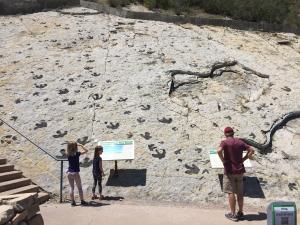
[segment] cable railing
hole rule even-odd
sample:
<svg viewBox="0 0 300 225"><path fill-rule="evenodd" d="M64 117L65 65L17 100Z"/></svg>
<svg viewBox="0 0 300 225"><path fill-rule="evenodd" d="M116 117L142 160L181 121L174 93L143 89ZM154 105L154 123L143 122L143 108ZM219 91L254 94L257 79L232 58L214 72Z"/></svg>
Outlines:
<svg viewBox="0 0 300 225"><path fill-rule="evenodd" d="M8 123L2 119L0 117L0 121L14 131L20 135L36 147L44 153L50 157L54 160L60 162L60 203L62 203L63 195L62 191L63 189L63 167L64 161L69 161L65 158L58 158L50 153L46 150L41 147L35 143L30 139L26 136L20 132Z"/></svg>

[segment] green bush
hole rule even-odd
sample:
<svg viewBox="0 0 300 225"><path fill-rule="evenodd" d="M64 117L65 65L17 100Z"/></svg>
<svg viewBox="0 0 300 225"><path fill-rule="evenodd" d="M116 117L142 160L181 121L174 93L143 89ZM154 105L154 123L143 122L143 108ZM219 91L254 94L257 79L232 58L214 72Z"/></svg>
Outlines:
<svg viewBox="0 0 300 225"><path fill-rule="evenodd" d="M129 0L108 0L108 4L112 7L123 7L131 3L131 1Z"/></svg>
<svg viewBox="0 0 300 225"><path fill-rule="evenodd" d="M147 8L152 9L153 9L157 7L157 1L155 0L144 0L144 4Z"/></svg>
<svg viewBox="0 0 300 225"><path fill-rule="evenodd" d="M206 12L217 14L222 14L230 16L236 19L241 19L251 21L264 21L272 23L280 23L288 16L289 10L290 0L242 0L244 1L236 0L208 0L201 3Z"/></svg>
<svg viewBox="0 0 300 225"><path fill-rule="evenodd" d="M156 3L157 7L160 8L165 9L165 10L170 8L170 4L172 0L157 0Z"/></svg>
<svg viewBox="0 0 300 225"><path fill-rule="evenodd" d="M181 14L184 12L188 12L190 8L196 6L204 9L206 12L214 14L219 14L242 20L258 22L263 21L270 23L275 23L287 25L300 28L300 0L108 0L109 4L114 7L124 6L133 2L138 2L143 4L150 9L159 8L164 9L168 9L172 8L176 14ZM54 1L56 0L49 0Z"/></svg>

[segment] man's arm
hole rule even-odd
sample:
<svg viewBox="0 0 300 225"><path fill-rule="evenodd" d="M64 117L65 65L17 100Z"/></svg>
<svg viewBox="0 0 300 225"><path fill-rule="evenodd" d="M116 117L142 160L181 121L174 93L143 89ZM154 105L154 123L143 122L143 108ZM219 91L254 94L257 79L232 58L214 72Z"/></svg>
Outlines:
<svg viewBox="0 0 300 225"><path fill-rule="evenodd" d="M222 162L223 164L224 162L223 149L222 147L219 147L217 151L218 155Z"/></svg>
<svg viewBox="0 0 300 225"><path fill-rule="evenodd" d="M248 146L249 147L245 150L247 150L247 154L243 157L243 162L249 158L250 159L254 158L252 157L254 153L254 149L252 147Z"/></svg>

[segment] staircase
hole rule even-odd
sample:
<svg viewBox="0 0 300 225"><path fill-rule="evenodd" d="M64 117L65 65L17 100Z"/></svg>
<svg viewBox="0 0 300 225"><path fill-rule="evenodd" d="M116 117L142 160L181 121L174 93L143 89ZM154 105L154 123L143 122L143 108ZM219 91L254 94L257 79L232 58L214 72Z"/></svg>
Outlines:
<svg viewBox="0 0 300 225"><path fill-rule="evenodd" d="M0 196L6 195L10 195L24 193L30 193L37 192L38 194L38 199L40 204L42 204L49 200L50 197L48 193L43 192L39 192L40 188L40 187L32 183L30 179L23 176L21 171L14 170L14 165L11 165L7 164L7 160L3 158L0 158Z"/></svg>

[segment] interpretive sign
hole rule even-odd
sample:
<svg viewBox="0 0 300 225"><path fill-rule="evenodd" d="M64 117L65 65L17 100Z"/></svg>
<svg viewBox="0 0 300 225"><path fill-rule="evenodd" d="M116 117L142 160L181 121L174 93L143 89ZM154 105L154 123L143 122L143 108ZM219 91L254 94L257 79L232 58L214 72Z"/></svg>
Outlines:
<svg viewBox="0 0 300 225"><path fill-rule="evenodd" d="M120 141L99 141L98 144L103 146L103 153L101 156L102 160L130 160L134 159L134 141L132 140L122 140Z"/></svg>
<svg viewBox="0 0 300 225"><path fill-rule="evenodd" d="M297 225L297 211L296 206L294 202L273 202L268 206L267 213L267 224L270 225Z"/></svg>
<svg viewBox="0 0 300 225"><path fill-rule="evenodd" d="M224 168L223 164L217 153L217 150L213 149L214 150L210 150L210 156L209 154L211 166L213 168ZM252 167L251 163L249 159L248 159L244 161L244 166L247 167ZM246 152L247 151L243 152L243 156L244 156L248 153Z"/></svg>

